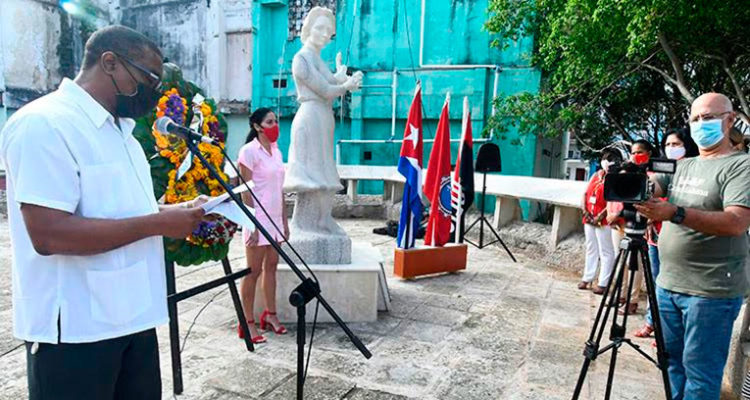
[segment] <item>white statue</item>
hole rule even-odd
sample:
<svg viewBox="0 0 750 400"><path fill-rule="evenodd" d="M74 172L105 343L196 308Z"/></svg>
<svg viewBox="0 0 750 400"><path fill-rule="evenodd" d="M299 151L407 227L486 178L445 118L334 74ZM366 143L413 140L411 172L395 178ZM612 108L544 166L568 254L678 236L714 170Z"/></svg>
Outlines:
<svg viewBox="0 0 750 400"><path fill-rule="evenodd" d="M329 264L350 263L350 254L341 255L332 253L350 252L351 242L345 232L331 216L334 194L342 189L333 156L335 119L332 108L332 101L350 91L358 90L362 82L362 72L347 76L347 67L341 64L341 52L336 56L336 73L332 73L320 56L322 50L330 41L335 31L335 17L329 9L315 6L307 15L302 26L301 39L304 46L293 58L292 69L300 106L292 122L287 174L284 187L285 191L297 193L291 228L292 243L299 249L303 249L303 255L309 263Z"/></svg>

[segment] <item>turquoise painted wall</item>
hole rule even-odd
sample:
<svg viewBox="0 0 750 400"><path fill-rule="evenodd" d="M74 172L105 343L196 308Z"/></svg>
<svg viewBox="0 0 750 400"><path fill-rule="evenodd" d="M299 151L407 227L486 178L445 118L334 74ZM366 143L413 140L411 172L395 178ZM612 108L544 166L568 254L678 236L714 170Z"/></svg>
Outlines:
<svg viewBox="0 0 750 400"><path fill-rule="evenodd" d="M451 138L459 138L463 96L468 96L472 109L472 125L475 138L479 137L490 114L496 66L499 70L498 93L506 95L523 91L538 91L540 72L529 66L527 55L533 48L533 39L527 38L503 51L489 47L493 37L483 29L489 0L425 1L423 60L420 68L422 0L339 0L337 8L337 31L332 42L323 52L323 57L333 69L336 52L341 51L350 69L364 71L364 90L346 97L342 108L338 101L334 103L334 112L337 117L336 139L387 139L391 137L392 92L393 70L397 68L396 121L395 138L402 139L405 120L415 87L415 77L422 81L425 118L425 139L432 139L446 92L451 92ZM252 108L264 106L279 109L282 123L280 145L285 155L288 148L290 122L297 108L295 89L291 74L291 59L301 46L299 38L288 41L288 9L284 0L254 0L253 23L257 33L254 45ZM535 175L536 136L509 132L505 140L495 139L501 148L504 174L521 175ZM400 148L398 143L346 144L341 147L341 164L396 165ZM375 193L382 190L382 184L369 183L361 186L362 193ZM286 88L274 88L274 80L286 80ZM430 146L425 145L425 160L429 158ZM451 153L455 159L457 144L453 144ZM511 144L515 139L520 139L520 145ZM365 161L367 151L370 159Z"/></svg>

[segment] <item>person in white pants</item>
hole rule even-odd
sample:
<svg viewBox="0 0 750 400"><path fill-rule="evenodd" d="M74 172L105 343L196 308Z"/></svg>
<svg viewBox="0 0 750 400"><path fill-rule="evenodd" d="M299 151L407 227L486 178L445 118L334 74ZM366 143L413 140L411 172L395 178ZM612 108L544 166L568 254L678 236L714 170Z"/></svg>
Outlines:
<svg viewBox="0 0 750 400"><path fill-rule="evenodd" d="M604 186L604 178L610 166L621 160L619 153L610 149L604 149L602 154L601 164L603 169L594 174L590 181L583 199L584 205L584 214L583 218L586 248L586 260L582 280L577 287L582 290L588 289L595 278L597 269L599 269L598 286L592 291L596 294L602 294L611 277L614 264L615 253L612 241L612 231L606 220L607 213L603 190Z"/></svg>

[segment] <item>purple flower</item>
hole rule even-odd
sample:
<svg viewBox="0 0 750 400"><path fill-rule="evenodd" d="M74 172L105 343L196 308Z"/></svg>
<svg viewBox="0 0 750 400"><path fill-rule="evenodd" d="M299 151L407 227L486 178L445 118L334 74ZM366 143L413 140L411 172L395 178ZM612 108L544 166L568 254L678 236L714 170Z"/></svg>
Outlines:
<svg viewBox="0 0 750 400"><path fill-rule="evenodd" d="M212 138L221 142L225 142L225 137L223 133L220 131L218 122L211 122L207 125L209 126L209 131L208 135Z"/></svg>
<svg viewBox="0 0 750 400"><path fill-rule="evenodd" d="M185 110L185 107L180 96L175 94L171 94L168 98L165 111L165 116L169 117L176 123L183 126L185 122L183 114Z"/></svg>

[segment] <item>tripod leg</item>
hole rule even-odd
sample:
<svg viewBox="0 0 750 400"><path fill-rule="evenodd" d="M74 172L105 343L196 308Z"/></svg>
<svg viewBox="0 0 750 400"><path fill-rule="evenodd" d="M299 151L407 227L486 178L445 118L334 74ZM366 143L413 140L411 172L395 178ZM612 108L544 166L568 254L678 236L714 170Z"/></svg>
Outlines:
<svg viewBox="0 0 750 400"><path fill-rule="evenodd" d="M596 322L599 326L599 331L596 338L597 343L600 343L603 336L607 320L612 309L612 304L617 304L617 300L619 299L623 283L625 279L625 272L624 264L628 257L629 251L625 249L621 249L615 259L616 275L612 277L608 283L602 296L601 304L597 313ZM604 313L602 318L602 312Z"/></svg>
<svg viewBox="0 0 750 400"><path fill-rule="evenodd" d="M668 370L668 354L666 351L661 321L658 308L656 290L654 279L650 266L650 261L647 254L642 254L642 263L646 285L647 295L650 306L657 350L657 354L658 366L661 371L664 387L666 399L671 399L671 387Z"/></svg>
<svg viewBox="0 0 750 400"><path fill-rule="evenodd" d="M487 224L491 231L494 235L495 236L497 241L501 244L510 257L514 262L518 262L514 256L506 245L502 240L499 234L498 233L490 223L488 222Z"/></svg>
<svg viewBox="0 0 750 400"><path fill-rule="evenodd" d="M610 310L607 300L610 297L610 302L614 298L614 294L619 292L618 288L622 281L622 275L621 270L616 270L618 273L609 280L603 294L583 353L585 357L574 392L572 400L576 400L579 398L591 361L595 360L599 354L599 348ZM624 257L625 250L620 250L615 259L615 267L619 264ZM609 296L611 291L613 296Z"/></svg>
<svg viewBox="0 0 750 400"><path fill-rule="evenodd" d="M633 253L628 249L625 254L622 264L621 276L628 275L628 284L626 288L627 292L625 307L623 315L622 325L618 325L618 313L614 311L610 334L610 338L614 344L611 357L606 385L605 400L610 399L617 359L620 346L623 341L626 329L630 300L631 302L631 295L635 280L635 274L637 270L637 252ZM635 271L632 267L635 262Z"/></svg>
<svg viewBox="0 0 750 400"><path fill-rule="evenodd" d="M622 339L625 335L626 326L629 313L629 305L631 304L633 288L635 283L635 278L638 266L639 249L634 252L629 252L628 255L627 260L624 266L627 270L628 281L626 297L626 301L624 305L623 314L622 325L617 325L617 314L615 314L612 327L612 339Z"/></svg>
<svg viewBox="0 0 750 400"><path fill-rule="evenodd" d="M479 243L479 247L481 250L484 246L484 211L482 207L480 221Z"/></svg>
<svg viewBox="0 0 750 400"><path fill-rule="evenodd" d="M484 246L484 242L483 240L484 234L484 228L483 228L485 221L484 214L486 189L486 177L487 175L486 172L483 175L483 185L481 201L480 212L480 220L479 247L481 250Z"/></svg>
<svg viewBox="0 0 750 400"><path fill-rule="evenodd" d="M464 234L468 233L480 220L479 218L478 218L468 226L465 230Z"/></svg>

